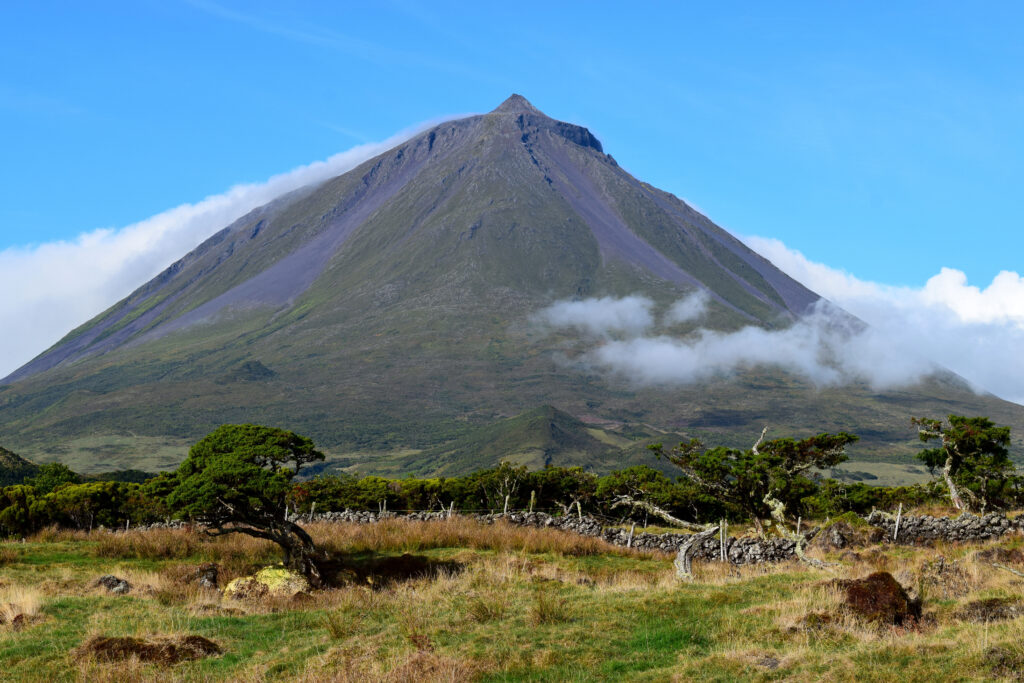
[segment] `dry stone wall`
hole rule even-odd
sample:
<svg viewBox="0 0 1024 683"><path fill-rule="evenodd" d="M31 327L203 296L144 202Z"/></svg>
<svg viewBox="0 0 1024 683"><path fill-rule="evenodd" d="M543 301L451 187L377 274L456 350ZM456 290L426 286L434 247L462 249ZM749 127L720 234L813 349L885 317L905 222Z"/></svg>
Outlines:
<svg viewBox="0 0 1024 683"><path fill-rule="evenodd" d="M966 514L956 517L904 516L900 519L898 536L894 539L896 518L874 511L865 521L881 531L883 542L912 545L941 540L955 542L983 541L1022 531L1024 523L996 513L980 516ZM651 534L637 531L631 538L628 530L618 527L606 527L594 517L569 515L556 517L542 512L526 512L516 511L505 514L473 515L468 516L486 524L501 520L516 525L540 528L553 528L586 536L599 537L612 544L674 554L690 534ZM740 565L782 561L795 557L795 542L783 538L760 539L751 537L727 538L726 555L731 563ZM372 523L384 518L399 518L424 521L448 519L446 512L418 512L404 515L347 510L314 515L313 520L339 522ZM716 561L721 555L720 540L713 536L696 549L694 558ZM809 542L815 535L813 530L808 537Z"/></svg>
<svg viewBox="0 0 1024 683"><path fill-rule="evenodd" d="M618 528L607 528L594 517L569 515L556 517L542 512L515 512L504 514L474 515L470 517L487 524L500 520L516 525L539 528L553 528L585 536L601 538L615 545L633 547L642 550L649 550L675 553L687 538L689 534L663 534L635 533L630 541L628 530ZM783 539L761 539L745 537L727 539L726 555L733 564L750 564L785 560L795 556L795 542ZM323 521L366 523L376 522L383 517L419 520L439 520L448 518L444 512L420 512L404 515L389 513L382 514L366 511L346 511L314 515L313 519ZM697 548L694 558L713 560L720 558L721 548L718 538L710 538Z"/></svg>
<svg viewBox="0 0 1024 683"><path fill-rule="evenodd" d="M966 513L958 517L908 516L900 517L898 532L895 517L875 511L866 519L869 524L884 531L883 541L892 543L912 545L933 542L938 540L954 542L959 541L982 541L1000 537L1006 534L1021 531L1022 527L1020 519L1011 520L1001 514L993 513L981 516Z"/></svg>

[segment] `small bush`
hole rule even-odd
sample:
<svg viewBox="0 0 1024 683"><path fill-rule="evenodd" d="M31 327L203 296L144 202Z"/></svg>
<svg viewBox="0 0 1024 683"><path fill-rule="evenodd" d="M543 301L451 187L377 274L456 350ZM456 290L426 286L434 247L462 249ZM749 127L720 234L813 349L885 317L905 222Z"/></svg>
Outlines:
<svg viewBox="0 0 1024 683"><path fill-rule="evenodd" d="M497 596L477 596L470 599L467 606L467 613L470 619L476 622L481 623L498 620L504 617L507 610L507 606L506 602Z"/></svg>
<svg viewBox="0 0 1024 683"><path fill-rule="evenodd" d="M534 593L534 599L529 609L529 619L532 624L539 625L560 623L568 620L568 608L567 601L559 596L552 590L544 588L537 588Z"/></svg>
<svg viewBox="0 0 1024 683"><path fill-rule="evenodd" d="M326 614L324 624L332 640L343 640L348 638L356 632L363 621L353 615L337 611L331 611Z"/></svg>

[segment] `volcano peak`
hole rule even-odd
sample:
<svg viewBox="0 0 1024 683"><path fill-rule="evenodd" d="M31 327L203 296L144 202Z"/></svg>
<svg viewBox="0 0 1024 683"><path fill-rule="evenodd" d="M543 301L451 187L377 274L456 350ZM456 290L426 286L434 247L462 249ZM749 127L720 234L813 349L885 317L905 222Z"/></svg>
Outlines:
<svg viewBox="0 0 1024 683"><path fill-rule="evenodd" d="M530 113L543 115L543 113L531 104L526 98L519 94L513 93L495 109L490 113L505 113L509 114Z"/></svg>

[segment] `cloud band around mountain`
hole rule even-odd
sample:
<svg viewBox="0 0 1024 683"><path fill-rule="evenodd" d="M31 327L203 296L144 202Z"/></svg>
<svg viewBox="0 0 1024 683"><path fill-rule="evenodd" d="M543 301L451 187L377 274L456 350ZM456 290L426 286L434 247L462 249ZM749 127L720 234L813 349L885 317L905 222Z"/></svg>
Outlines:
<svg viewBox="0 0 1024 683"><path fill-rule="evenodd" d="M535 315L535 320L549 328L582 332L576 362L632 382L647 385L691 384L761 366L774 366L790 371L821 387L864 381L877 390L913 385L941 365L970 381L978 391L988 391L1008 400L1024 404L1024 366L1017 354L1024 344L1024 280L1017 273L1001 272L986 289L970 286L963 272L944 267L921 288L889 286L860 280L844 272L812 261L777 240L749 236L744 241L793 278L828 299L791 327L778 331L751 326L729 334L699 328L681 338L665 333L664 326L688 320L700 322L699 294L680 301L659 317L651 300L639 296L558 302ZM828 301L869 323L863 330L850 325Z"/></svg>

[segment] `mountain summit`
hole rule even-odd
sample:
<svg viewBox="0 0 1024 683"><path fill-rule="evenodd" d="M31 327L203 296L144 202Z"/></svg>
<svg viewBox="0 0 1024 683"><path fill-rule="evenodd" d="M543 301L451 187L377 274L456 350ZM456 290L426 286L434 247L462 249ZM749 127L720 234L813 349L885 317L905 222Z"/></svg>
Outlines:
<svg viewBox="0 0 1024 683"><path fill-rule="evenodd" d="M514 93L490 113L501 114L506 113L519 114L523 113L544 115L540 111L533 106L526 98L518 94Z"/></svg>
<svg viewBox="0 0 1024 683"><path fill-rule="evenodd" d="M946 385L882 396L863 388L823 393L778 373L759 372L697 388L643 389L582 372L565 362L565 337L539 335L532 321L537 311L561 299L643 294L661 307L700 290L711 303L701 324L718 330L788 326L820 299L675 196L643 183L624 171L585 127L549 118L518 94L489 113L443 123L339 176L285 195L228 225L115 306L83 325L9 377L0 388L0 431L9 446L30 455L75 459L79 467L140 465L133 450L143 446L161 455L146 466L171 466L189 442L224 422L264 422L300 431L335 453L379 453L432 447L547 403L587 424L700 430L746 443L764 422L795 431L870 428L876 448L909 438L908 415L949 413L949 390L964 407L1006 421L1021 415L1001 402Z"/></svg>

